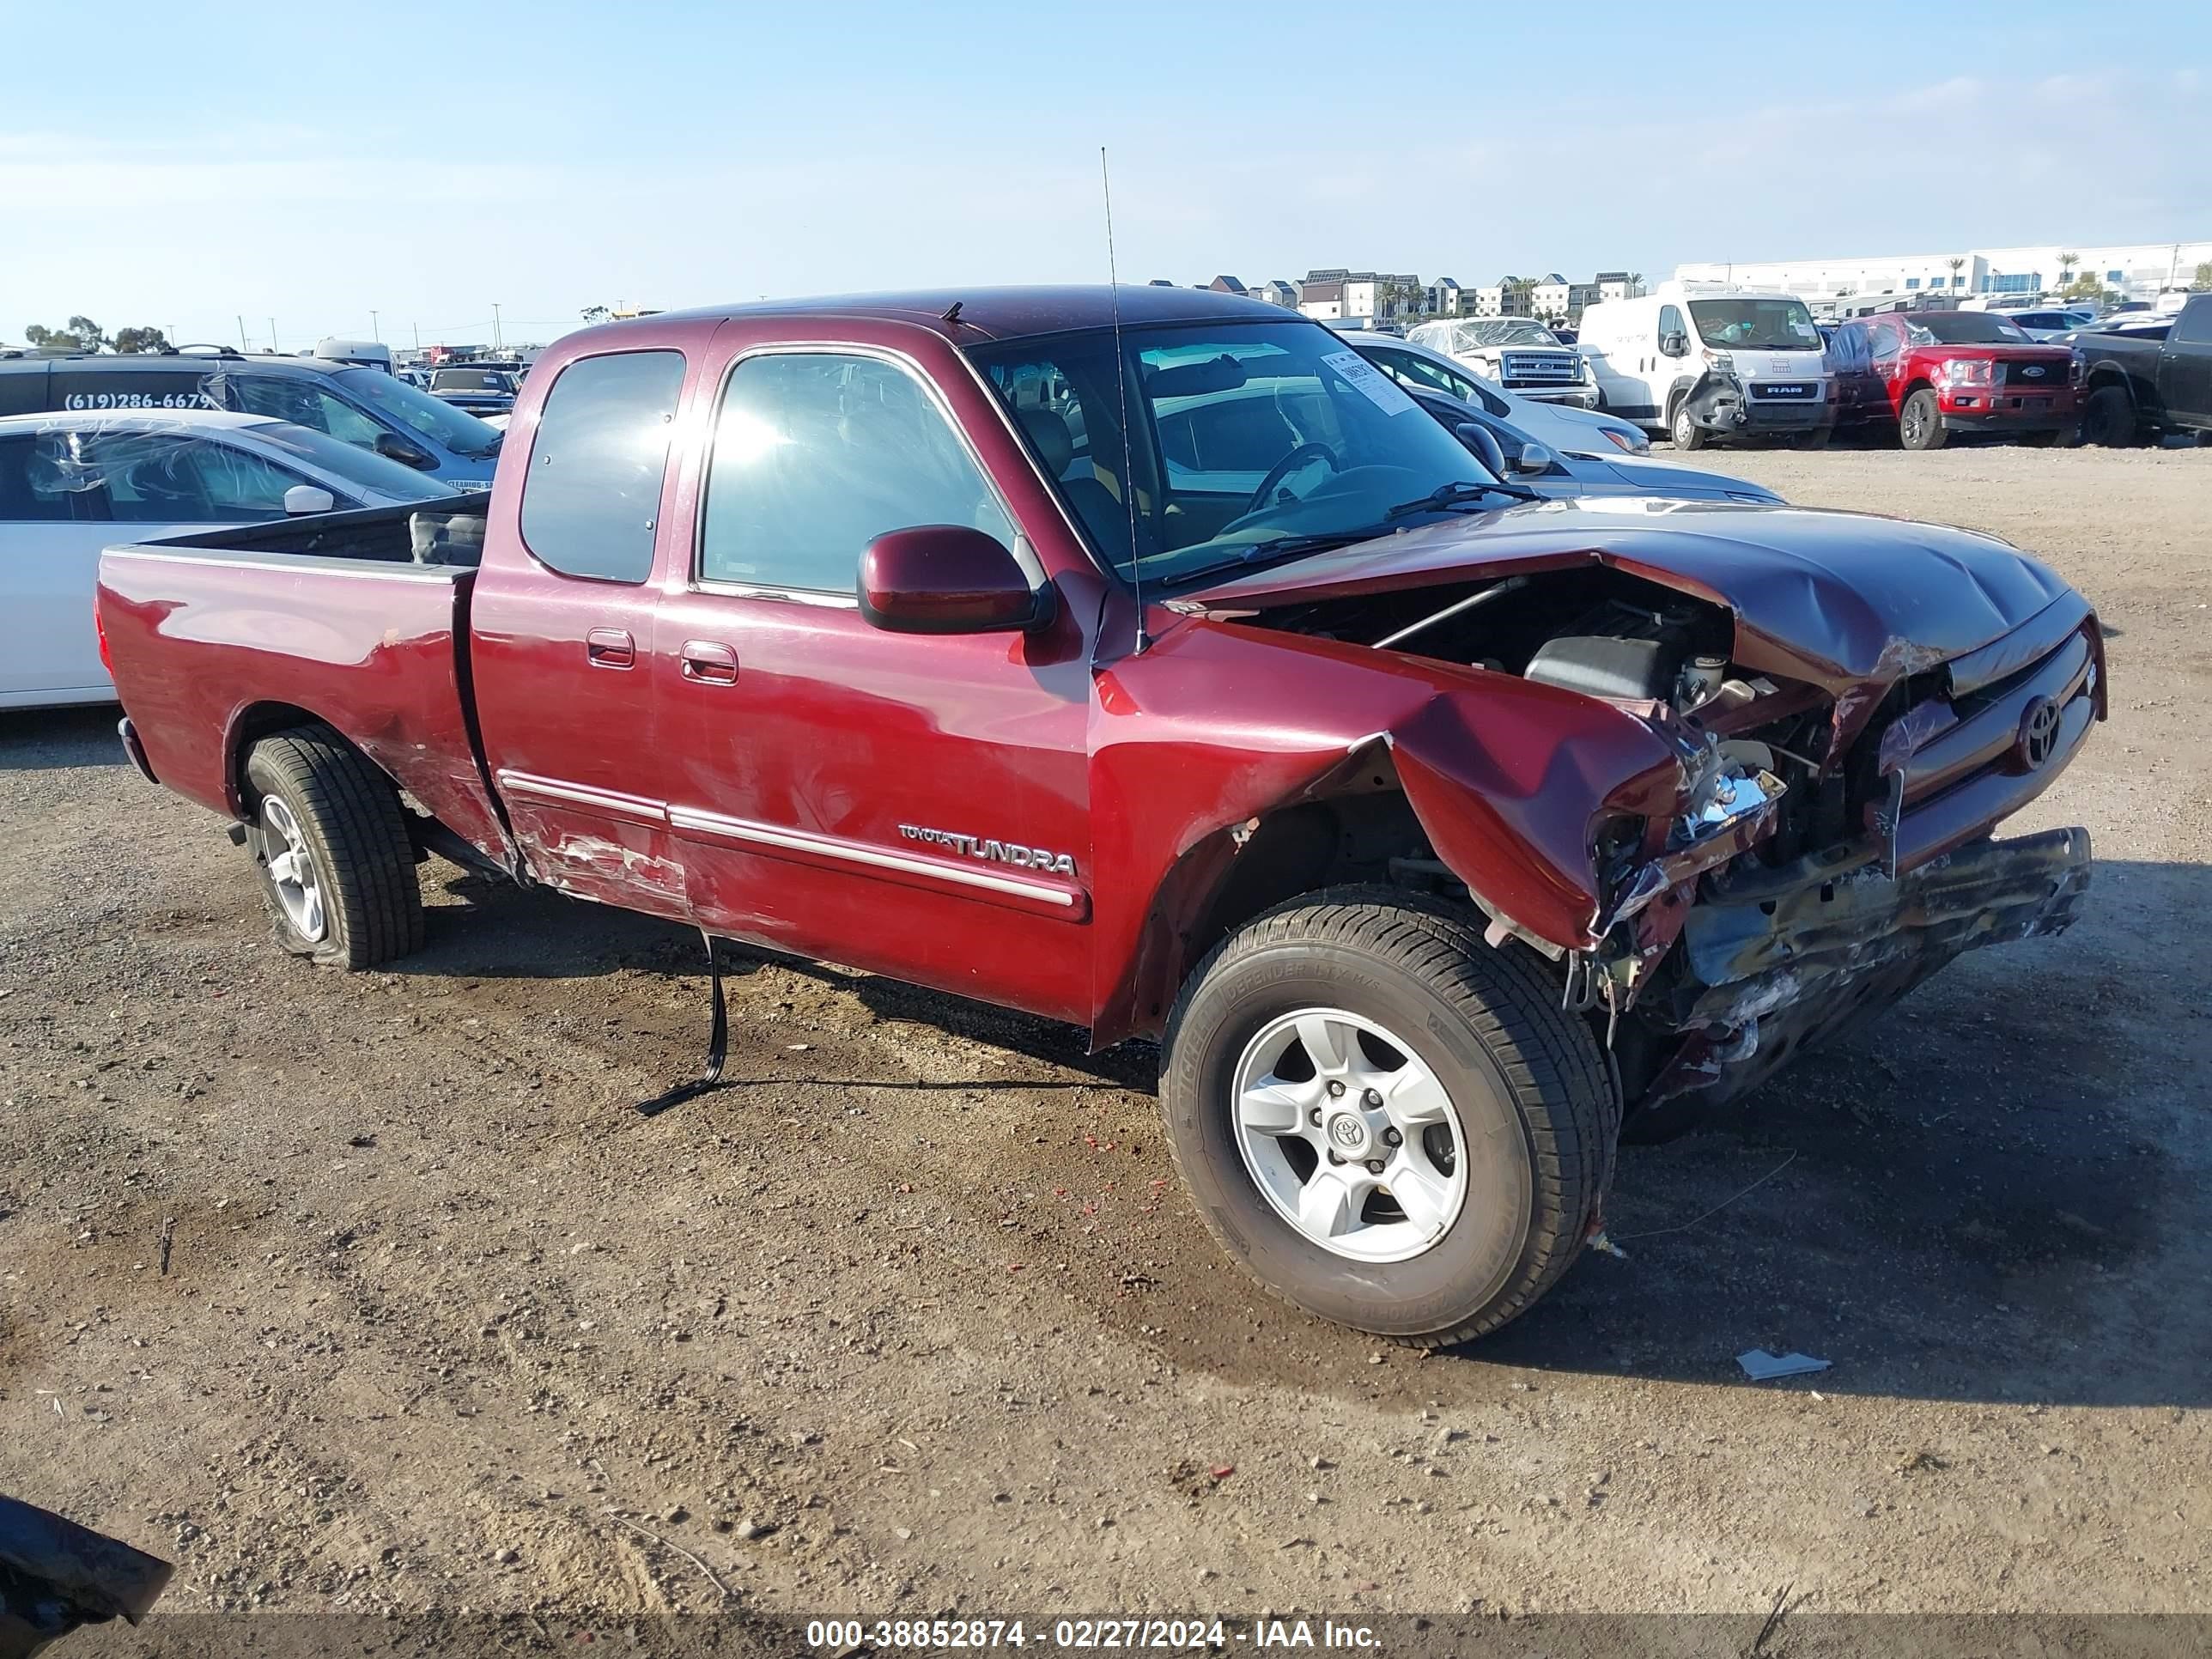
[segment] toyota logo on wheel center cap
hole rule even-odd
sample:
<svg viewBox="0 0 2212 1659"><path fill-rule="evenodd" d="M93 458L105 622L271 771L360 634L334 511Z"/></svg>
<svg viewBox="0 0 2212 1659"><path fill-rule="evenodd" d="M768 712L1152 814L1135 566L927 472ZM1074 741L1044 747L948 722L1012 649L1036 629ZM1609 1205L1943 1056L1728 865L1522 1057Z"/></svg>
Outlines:
<svg viewBox="0 0 2212 1659"><path fill-rule="evenodd" d="M1347 1152L1357 1152L1365 1146L1367 1139L1367 1128L1364 1121L1354 1113L1339 1113L1332 1117L1328 1127L1328 1138L1334 1146Z"/></svg>

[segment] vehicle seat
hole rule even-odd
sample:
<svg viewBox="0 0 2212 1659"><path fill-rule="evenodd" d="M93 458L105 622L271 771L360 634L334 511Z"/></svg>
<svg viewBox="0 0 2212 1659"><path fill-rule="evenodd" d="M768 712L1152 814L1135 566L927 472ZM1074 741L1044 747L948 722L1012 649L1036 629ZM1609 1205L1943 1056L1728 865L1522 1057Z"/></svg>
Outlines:
<svg viewBox="0 0 2212 1659"><path fill-rule="evenodd" d="M481 514L419 511L410 514L408 522L412 561L416 564L471 568L481 564L487 519Z"/></svg>
<svg viewBox="0 0 2212 1659"><path fill-rule="evenodd" d="M1121 566L1129 563L1130 539L1127 509L1110 490L1097 479L1087 460L1073 478L1066 476L1074 460L1073 444L1066 419L1055 410L1043 407L1030 407L1018 410L1018 422L1047 471L1100 550L1112 562Z"/></svg>

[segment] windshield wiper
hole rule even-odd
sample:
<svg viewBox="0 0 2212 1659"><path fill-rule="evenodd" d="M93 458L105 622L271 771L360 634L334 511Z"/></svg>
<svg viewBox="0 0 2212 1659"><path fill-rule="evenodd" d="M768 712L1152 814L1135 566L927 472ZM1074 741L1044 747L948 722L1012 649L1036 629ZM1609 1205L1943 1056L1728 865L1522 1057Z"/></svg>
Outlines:
<svg viewBox="0 0 2212 1659"><path fill-rule="evenodd" d="M1471 504L1475 498L1486 494L1501 494L1522 501L1535 501L1543 499L1537 492L1521 487L1498 482L1455 481L1439 487L1423 497L1396 504L1385 511L1386 522L1422 510L1455 511Z"/></svg>
<svg viewBox="0 0 2212 1659"><path fill-rule="evenodd" d="M1378 525L1340 531L1283 535L1253 544L1234 556L1172 577L1170 585L1181 586L1248 570L1261 564L1335 549L1389 535L1390 526Z"/></svg>

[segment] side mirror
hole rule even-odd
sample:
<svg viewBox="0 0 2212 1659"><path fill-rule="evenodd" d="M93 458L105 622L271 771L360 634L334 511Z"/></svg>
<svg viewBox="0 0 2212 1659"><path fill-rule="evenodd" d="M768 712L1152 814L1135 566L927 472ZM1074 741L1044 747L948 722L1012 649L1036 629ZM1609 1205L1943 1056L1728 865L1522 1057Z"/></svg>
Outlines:
<svg viewBox="0 0 2212 1659"><path fill-rule="evenodd" d="M1660 348L1662 354L1671 357L1680 357L1687 355L1687 341L1685 335L1679 331L1670 331L1661 337Z"/></svg>
<svg viewBox="0 0 2212 1659"><path fill-rule="evenodd" d="M1506 475L1508 468L1503 447L1498 437L1486 427L1474 422L1464 422L1454 428L1454 433L1466 448L1474 454L1494 476L1502 480Z"/></svg>
<svg viewBox="0 0 2212 1659"><path fill-rule="evenodd" d="M297 516L328 513L336 510L336 498L331 491L318 486L301 484L289 487L283 495L283 508L288 516Z"/></svg>
<svg viewBox="0 0 2212 1659"><path fill-rule="evenodd" d="M1029 630L1050 622L1054 610L1053 587L1037 588L1007 546L986 532L967 526L930 524L888 532L870 541L860 561L857 589L861 614L870 623L886 631L921 634L957 634Z"/></svg>
<svg viewBox="0 0 2212 1659"><path fill-rule="evenodd" d="M1555 464L1557 459L1553 452L1541 443L1530 441L1522 445L1513 459L1512 470L1522 474L1540 474L1549 471Z"/></svg>
<svg viewBox="0 0 2212 1659"><path fill-rule="evenodd" d="M436 465L436 459L430 453L397 434L387 430L378 434L372 448L375 453L418 470L431 470Z"/></svg>

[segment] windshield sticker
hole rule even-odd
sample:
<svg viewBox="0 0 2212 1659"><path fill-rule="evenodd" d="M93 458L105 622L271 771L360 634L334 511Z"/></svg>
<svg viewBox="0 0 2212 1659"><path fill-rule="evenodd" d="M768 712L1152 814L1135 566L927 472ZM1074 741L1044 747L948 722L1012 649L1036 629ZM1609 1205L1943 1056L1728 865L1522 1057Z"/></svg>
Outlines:
<svg viewBox="0 0 2212 1659"><path fill-rule="evenodd" d="M1348 350L1324 355L1321 361L1389 416L1417 410L1419 406L1397 384L1372 367L1355 351Z"/></svg>

